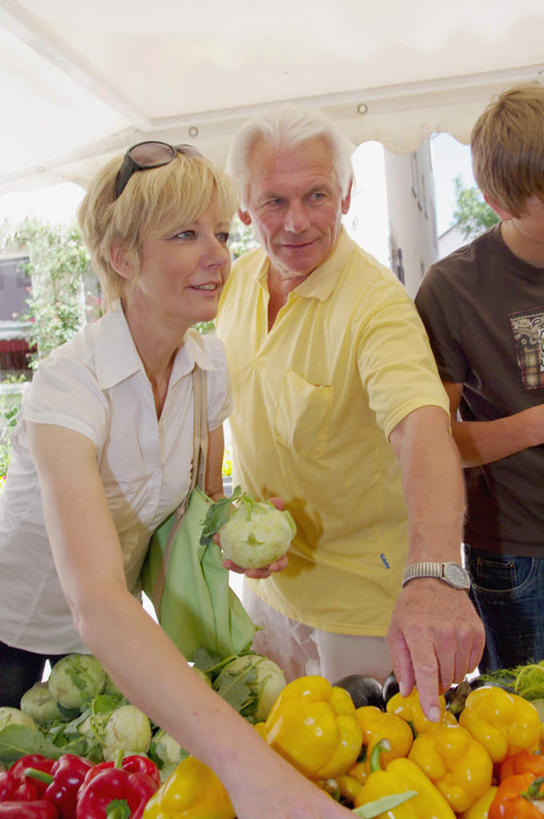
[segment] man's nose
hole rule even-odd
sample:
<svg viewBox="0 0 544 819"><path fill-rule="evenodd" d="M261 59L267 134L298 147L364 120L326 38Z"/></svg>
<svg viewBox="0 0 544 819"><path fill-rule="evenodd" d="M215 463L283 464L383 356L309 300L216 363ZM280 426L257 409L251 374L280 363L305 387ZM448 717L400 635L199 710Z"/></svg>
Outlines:
<svg viewBox="0 0 544 819"><path fill-rule="evenodd" d="M309 223L308 217L303 203L297 202L290 202L286 215L284 223L284 226L287 231L295 233L301 233L308 227Z"/></svg>

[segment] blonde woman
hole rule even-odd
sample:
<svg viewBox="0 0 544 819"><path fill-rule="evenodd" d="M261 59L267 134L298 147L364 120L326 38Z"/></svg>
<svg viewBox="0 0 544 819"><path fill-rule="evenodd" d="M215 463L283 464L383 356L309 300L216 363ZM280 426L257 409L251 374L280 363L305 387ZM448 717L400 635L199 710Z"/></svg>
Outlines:
<svg viewBox="0 0 544 819"><path fill-rule="evenodd" d="M107 313L42 362L24 399L19 427L14 438L14 453L0 507L0 704L13 704L40 675L45 659L76 651L93 652L128 699L176 737L183 746L214 769L228 789L239 819L338 816L345 812L270 750L254 729L200 679L138 601L138 579L150 533L187 495L191 471L193 424L192 370L196 362L207 375L209 442L206 488L212 498L221 495L222 422L230 410L230 389L222 345L213 335L198 340L191 328L195 322L214 319L221 289L229 272L228 231L236 200L228 178L190 147L144 142L110 163L97 175L80 209L80 223L108 304Z"/></svg>

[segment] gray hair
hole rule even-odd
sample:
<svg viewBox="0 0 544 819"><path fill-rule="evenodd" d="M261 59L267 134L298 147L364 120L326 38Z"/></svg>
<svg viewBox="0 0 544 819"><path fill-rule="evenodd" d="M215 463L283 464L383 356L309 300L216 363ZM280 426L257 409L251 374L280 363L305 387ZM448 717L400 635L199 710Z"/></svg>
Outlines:
<svg viewBox="0 0 544 819"><path fill-rule="evenodd" d="M320 137L326 141L331 149L335 174L343 196L347 195L353 175L351 156L355 147L341 132L334 123L318 110L290 105L285 105L257 115L251 118L236 131L230 143L226 165L228 173L236 179L239 185L242 209L247 207L249 184L248 164L251 151L256 141L260 139L277 148L289 149L309 140Z"/></svg>

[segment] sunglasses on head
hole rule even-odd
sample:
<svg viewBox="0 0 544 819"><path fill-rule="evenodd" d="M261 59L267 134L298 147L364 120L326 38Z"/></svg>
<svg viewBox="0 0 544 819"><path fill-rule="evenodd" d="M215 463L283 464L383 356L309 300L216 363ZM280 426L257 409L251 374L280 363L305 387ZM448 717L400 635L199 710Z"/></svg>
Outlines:
<svg viewBox="0 0 544 819"><path fill-rule="evenodd" d="M190 145L182 144L174 146L160 141L145 141L137 144L128 149L123 159L122 164L115 181L115 199L119 198L131 177L135 172L155 168L169 164L179 153L189 156L203 156L197 149Z"/></svg>

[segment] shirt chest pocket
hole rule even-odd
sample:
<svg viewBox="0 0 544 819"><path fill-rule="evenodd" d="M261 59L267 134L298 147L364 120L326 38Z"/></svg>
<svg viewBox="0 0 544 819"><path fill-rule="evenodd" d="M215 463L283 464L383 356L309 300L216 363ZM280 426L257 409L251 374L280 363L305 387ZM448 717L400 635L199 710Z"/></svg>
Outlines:
<svg viewBox="0 0 544 819"><path fill-rule="evenodd" d="M332 386L317 386L310 383L293 371L287 370L281 386L275 417L275 437L279 442L302 455L312 457L321 457L325 452L327 447L334 390Z"/></svg>

